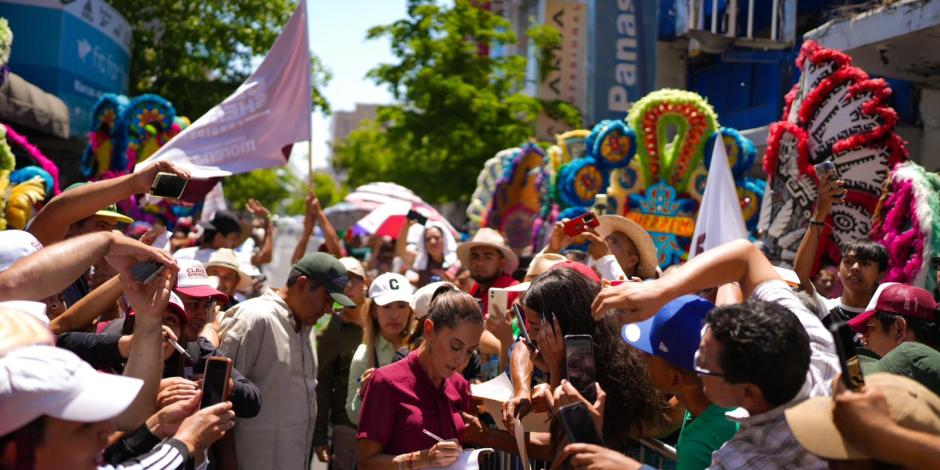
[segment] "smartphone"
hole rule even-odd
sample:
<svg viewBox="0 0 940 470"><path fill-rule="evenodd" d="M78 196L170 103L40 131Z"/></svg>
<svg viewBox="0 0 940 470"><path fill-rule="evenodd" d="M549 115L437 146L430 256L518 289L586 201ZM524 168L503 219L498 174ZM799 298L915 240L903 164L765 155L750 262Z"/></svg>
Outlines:
<svg viewBox="0 0 940 470"><path fill-rule="evenodd" d="M583 403L576 403L563 406L558 409L558 415L569 441L573 443L584 443L604 446L603 441L589 412Z"/></svg>
<svg viewBox="0 0 940 470"><path fill-rule="evenodd" d="M204 372L202 389L203 393L202 399L200 407L205 408L222 402L226 400L225 391L231 375L232 363L230 358L218 356L211 356L207 358Z"/></svg>
<svg viewBox="0 0 940 470"><path fill-rule="evenodd" d="M820 182L827 176L829 180L838 180L840 176L835 165L832 161L827 160L815 165L814 164L814 169ZM844 191L836 197L845 198L845 193Z"/></svg>
<svg viewBox="0 0 940 470"><path fill-rule="evenodd" d="M496 314L497 318L504 318L508 313L508 293L506 290L498 288L490 288L489 291L488 307L487 316Z"/></svg>
<svg viewBox="0 0 940 470"><path fill-rule="evenodd" d="M844 385L849 389L855 391L859 391L865 384L863 373L861 368L854 341L854 332L847 323L842 322L832 324L829 328L835 343L841 366L841 375Z"/></svg>
<svg viewBox="0 0 940 470"><path fill-rule="evenodd" d="M575 237L592 227L596 227L600 224L597 218L592 212L588 212L566 222L565 221L564 228L565 234L571 237Z"/></svg>
<svg viewBox="0 0 940 470"><path fill-rule="evenodd" d="M416 221L419 225L426 225L427 221L428 221L427 217L413 209L408 212L406 216L408 220L412 220Z"/></svg>
<svg viewBox="0 0 940 470"><path fill-rule="evenodd" d="M586 399L592 403L596 400L595 373L595 364L592 340L590 335L565 335L566 378L578 391Z"/></svg>
<svg viewBox="0 0 940 470"><path fill-rule="evenodd" d="M142 284L146 284L153 280L158 275L162 272L165 267L163 264L151 261L145 261L134 264L131 268L131 273L134 279Z"/></svg>
<svg viewBox="0 0 940 470"><path fill-rule="evenodd" d="M526 327L525 319L522 313L522 307L517 303L512 305L512 309L518 325L525 344L532 350L536 349L534 344L531 340Z"/></svg>
<svg viewBox="0 0 940 470"><path fill-rule="evenodd" d="M149 193L155 196L167 198L178 199L182 196L187 184L187 180L174 174L170 173L161 172L157 174Z"/></svg>

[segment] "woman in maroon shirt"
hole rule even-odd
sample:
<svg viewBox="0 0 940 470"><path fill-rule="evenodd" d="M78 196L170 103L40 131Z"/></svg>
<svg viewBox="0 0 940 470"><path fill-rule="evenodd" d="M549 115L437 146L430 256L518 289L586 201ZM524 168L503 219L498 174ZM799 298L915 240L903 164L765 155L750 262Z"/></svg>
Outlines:
<svg viewBox="0 0 940 470"><path fill-rule="evenodd" d="M362 470L436 467L450 465L460 454L464 428L464 413L474 413L474 408L468 383L457 371L465 365L473 351L478 346L483 329L483 318L478 304L472 296L445 286L435 293L429 314L423 325L426 340L423 345L403 360L378 369L371 378L366 389L359 421L357 466ZM428 435L425 430L445 440L440 442Z"/></svg>

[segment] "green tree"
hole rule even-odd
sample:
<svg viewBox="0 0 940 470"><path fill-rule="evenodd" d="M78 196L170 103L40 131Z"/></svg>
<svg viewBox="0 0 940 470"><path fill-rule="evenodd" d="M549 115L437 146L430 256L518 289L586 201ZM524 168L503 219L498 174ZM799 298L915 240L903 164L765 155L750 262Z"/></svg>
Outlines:
<svg viewBox="0 0 940 470"><path fill-rule="evenodd" d="M296 6L295 0L108 0L127 19L134 33L130 75L130 94L156 93L171 101L179 114L195 120L234 91L250 74L257 62L257 57L263 56L272 45ZM319 90L331 79L329 72L315 56L312 62L313 105L329 113L329 106Z"/></svg>
<svg viewBox="0 0 940 470"><path fill-rule="evenodd" d="M413 189L430 202L466 200L475 186L476 178L484 162L499 150L525 143L534 133L534 126L539 113L546 112L573 125L580 124L580 112L567 104L546 103L522 93L525 77L525 58L520 56L492 57L485 52L486 48L516 43L516 38L507 21L469 0L455 0L452 6L440 6L433 0L408 0L408 17L387 25L374 27L368 33L368 38L389 37L397 63L377 65L368 76L388 88L399 104L381 107L375 122L367 122L334 147L334 165L348 170L348 183L353 186L375 180L392 180ZM550 52L556 38L542 31L533 40L541 40Z"/></svg>
<svg viewBox="0 0 940 470"><path fill-rule="evenodd" d="M257 200L275 213L290 215L302 215L305 211L305 200L308 189L306 180L299 178L286 167L256 170L247 173L230 176L224 179L223 186L226 199L234 209L239 210L244 208L249 198ZM313 178L314 191L324 208L340 202L349 192L348 186L338 184L329 173L315 172Z"/></svg>

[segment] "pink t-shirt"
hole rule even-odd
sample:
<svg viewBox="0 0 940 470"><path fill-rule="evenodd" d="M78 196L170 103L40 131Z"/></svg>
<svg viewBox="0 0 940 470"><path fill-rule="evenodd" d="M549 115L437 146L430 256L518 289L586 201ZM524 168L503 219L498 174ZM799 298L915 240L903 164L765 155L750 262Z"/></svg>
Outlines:
<svg viewBox="0 0 940 470"><path fill-rule="evenodd" d="M445 380L442 387L435 387L418 362L418 351L413 351L404 359L377 369L367 386L361 410L357 438L374 440L382 445L384 454L396 455L430 448L437 442L422 432L425 429L444 439L462 439L464 424L460 412L472 412L473 408L469 384L458 372Z"/></svg>

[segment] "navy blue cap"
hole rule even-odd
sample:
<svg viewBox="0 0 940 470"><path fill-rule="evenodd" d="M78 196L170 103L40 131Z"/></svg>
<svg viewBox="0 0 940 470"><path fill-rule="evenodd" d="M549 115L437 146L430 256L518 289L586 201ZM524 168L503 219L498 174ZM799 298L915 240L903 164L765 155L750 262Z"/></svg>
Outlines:
<svg viewBox="0 0 940 470"><path fill-rule="evenodd" d="M642 322L624 325L621 332L623 340L628 344L648 354L660 357L673 365L689 371L693 371L694 355L699 346L701 332L705 319L715 305L700 297L693 295L686 295L675 299L664 306L654 317Z"/></svg>

